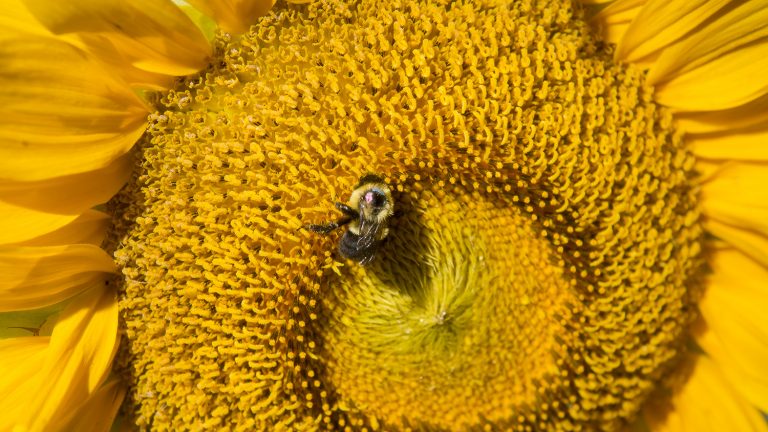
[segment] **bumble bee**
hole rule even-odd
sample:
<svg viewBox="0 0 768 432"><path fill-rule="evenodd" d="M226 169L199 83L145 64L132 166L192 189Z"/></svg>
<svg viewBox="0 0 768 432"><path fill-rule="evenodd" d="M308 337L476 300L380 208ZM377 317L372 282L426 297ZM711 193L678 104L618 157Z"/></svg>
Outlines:
<svg viewBox="0 0 768 432"><path fill-rule="evenodd" d="M339 243L339 251L342 256L353 260L362 265L369 263L374 257L379 247L388 234L387 222L393 213L393 204L390 188L384 183L383 179L373 174L367 174L361 178L357 186L350 196L348 204L336 202L335 207L345 215L336 221L325 224L309 224L305 226L309 230L323 234L328 234L342 226L348 225L348 229L343 235Z"/></svg>

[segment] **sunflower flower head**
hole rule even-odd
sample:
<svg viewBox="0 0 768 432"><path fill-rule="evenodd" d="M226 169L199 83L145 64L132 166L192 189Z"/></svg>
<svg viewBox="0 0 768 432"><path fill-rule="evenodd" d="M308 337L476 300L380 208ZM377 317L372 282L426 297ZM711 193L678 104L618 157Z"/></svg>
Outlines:
<svg viewBox="0 0 768 432"><path fill-rule="evenodd" d="M119 302L127 333L119 368L134 384L128 406L138 426L165 429L177 424L199 424L206 428L235 424L242 429L466 429L545 430L614 429L630 421L683 353L702 267L702 233L694 159L673 126L672 113L656 104L641 68L616 63L609 48L595 39L577 8L567 1L526 0L511 3L398 1L392 3L327 1L304 5L280 5L241 38L220 35L210 67L157 98L129 186L115 199L115 256L125 278ZM398 212L391 219L389 236L369 266L343 260L335 251L340 232L324 238L301 227L334 218L333 201L345 202L361 176L372 171L390 183Z"/></svg>

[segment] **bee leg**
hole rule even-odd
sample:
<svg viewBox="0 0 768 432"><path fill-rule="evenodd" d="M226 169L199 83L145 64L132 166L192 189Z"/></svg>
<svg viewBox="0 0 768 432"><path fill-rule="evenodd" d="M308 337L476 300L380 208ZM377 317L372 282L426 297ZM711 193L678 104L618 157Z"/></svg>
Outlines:
<svg viewBox="0 0 768 432"><path fill-rule="evenodd" d="M347 224L353 219L345 217L336 221L325 224L310 224L304 225L305 228L311 231L319 233L326 235L342 226Z"/></svg>
<svg viewBox="0 0 768 432"><path fill-rule="evenodd" d="M347 205L340 202L336 202L335 204L336 208L347 216L353 219L358 219L360 216L358 211L354 209Z"/></svg>

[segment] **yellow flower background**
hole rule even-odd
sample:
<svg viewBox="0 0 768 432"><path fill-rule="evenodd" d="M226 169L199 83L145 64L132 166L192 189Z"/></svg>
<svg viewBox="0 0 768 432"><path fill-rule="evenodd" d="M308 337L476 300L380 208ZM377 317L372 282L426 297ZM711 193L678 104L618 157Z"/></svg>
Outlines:
<svg viewBox="0 0 768 432"><path fill-rule="evenodd" d="M127 429L178 430L766 430L762 412L768 411L766 296L768 256L764 141L768 118L768 6L759 1L618 1L596 6L544 0L452 2L316 1L272 4L264 1L75 1L64 3L12 0L0 16L0 206L5 230L0 235L0 343L2 430L108 430L115 420ZM392 186L395 209L389 236L369 266L341 259L336 250L340 232L324 237L301 227L337 218L333 201L345 201L365 173L376 173Z"/></svg>

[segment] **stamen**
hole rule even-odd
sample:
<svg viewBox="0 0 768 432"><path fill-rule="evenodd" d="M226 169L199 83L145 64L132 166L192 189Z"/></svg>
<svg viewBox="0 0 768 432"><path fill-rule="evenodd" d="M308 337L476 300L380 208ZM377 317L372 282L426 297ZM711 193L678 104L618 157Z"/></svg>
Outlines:
<svg viewBox="0 0 768 432"><path fill-rule="evenodd" d="M199 77L187 79L160 100L137 159L137 175L115 203L115 255L126 279L119 300L127 343L121 355L122 372L133 384L129 417L142 429L194 423L206 429L228 426L245 430L407 430L411 429L612 430L629 421L684 349L684 330L691 319L697 275L701 268L701 231L692 157L671 125L671 115L654 104L641 70L616 64L568 1L381 2L328 0L307 5L280 5L241 39L219 38L215 62ZM339 216L333 203L345 202L361 177L372 171L392 187L395 209L387 240L368 266L350 265L337 254L340 230L323 237L300 227Z"/></svg>

